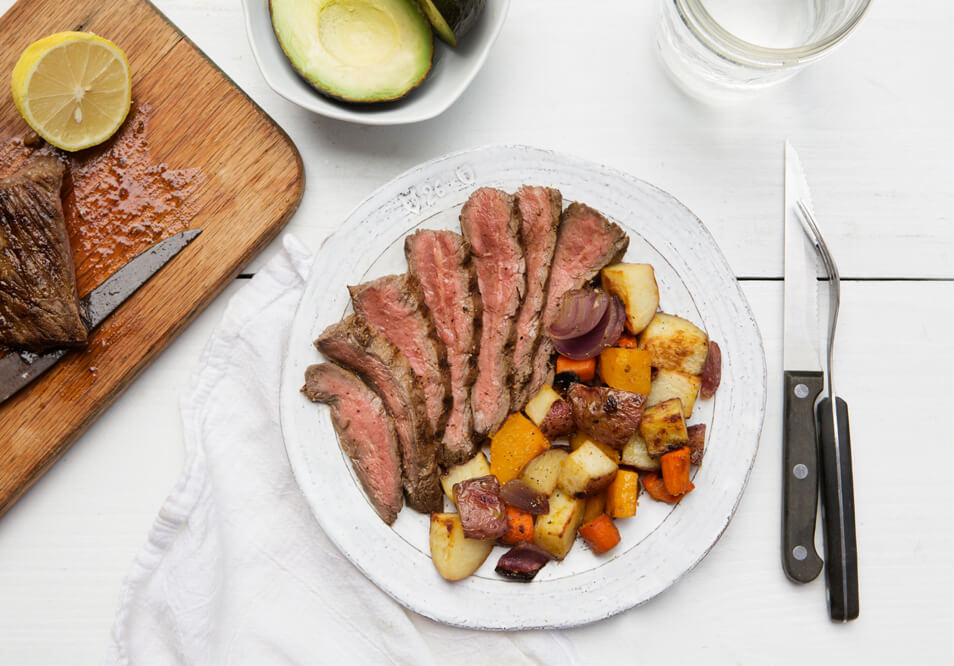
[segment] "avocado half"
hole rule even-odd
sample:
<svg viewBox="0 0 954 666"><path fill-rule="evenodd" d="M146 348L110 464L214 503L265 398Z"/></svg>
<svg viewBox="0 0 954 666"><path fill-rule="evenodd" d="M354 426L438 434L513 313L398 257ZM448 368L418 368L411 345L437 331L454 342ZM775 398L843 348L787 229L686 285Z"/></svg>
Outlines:
<svg viewBox="0 0 954 666"><path fill-rule="evenodd" d="M451 46L456 46L460 38L469 31L484 7L486 0L418 0L422 9L440 38Z"/></svg>
<svg viewBox="0 0 954 666"><path fill-rule="evenodd" d="M414 0L270 0L269 5L273 28L283 51L297 71L318 90L334 98L352 102L377 102L397 99L405 95L425 78L430 70L433 56L433 37L429 23Z"/></svg>

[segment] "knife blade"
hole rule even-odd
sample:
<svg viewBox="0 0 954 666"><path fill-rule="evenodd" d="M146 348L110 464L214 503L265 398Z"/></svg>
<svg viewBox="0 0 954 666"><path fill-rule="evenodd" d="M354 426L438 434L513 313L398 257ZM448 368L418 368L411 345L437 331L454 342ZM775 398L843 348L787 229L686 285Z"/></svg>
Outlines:
<svg viewBox="0 0 954 666"><path fill-rule="evenodd" d="M176 234L157 243L129 261L101 284L80 300L81 313L88 331L92 331L176 255L201 233L202 229L191 229ZM0 403L5 401L52 366L71 349L57 349L39 354L24 352L10 352L0 359Z"/></svg>
<svg viewBox="0 0 954 666"><path fill-rule="evenodd" d="M796 206L799 199L810 207L811 197L798 156L791 144L785 141L785 249L783 353L783 455L782 562L785 573L793 581L804 583L814 580L822 570L823 562L815 549L814 540L818 503L818 473L817 440L814 405L825 384L818 350L817 285L817 258L814 248L803 231Z"/></svg>

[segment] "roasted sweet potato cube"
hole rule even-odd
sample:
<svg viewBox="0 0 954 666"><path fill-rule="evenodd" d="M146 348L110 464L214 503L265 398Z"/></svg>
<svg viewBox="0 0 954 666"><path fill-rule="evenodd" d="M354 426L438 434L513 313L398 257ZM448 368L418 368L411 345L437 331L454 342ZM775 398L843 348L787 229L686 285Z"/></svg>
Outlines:
<svg viewBox="0 0 954 666"><path fill-rule="evenodd" d="M694 375L702 374L708 352L708 338L706 333L689 321L677 316L661 313L657 313L653 319L639 337L639 349L651 351L653 367L669 370L675 370Z"/></svg>
<svg viewBox="0 0 954 666"><path fill-rule="evenodd" d="M681 401L677 398L673 398L645 409L640 425L640 433L646 443L648 452L653 458L658 457L670 451L688 445L688 435L685 421L683 417Z"/></svg>
<svg viewBox="0 0 954 666"><path fill-rule="evenodd" d="M647 402L649 406L660 403L672 398L679 398L681 401L684 419L690 419L702 380L700 376L688 374L680 371L659 369L653 379Z"/></svg>

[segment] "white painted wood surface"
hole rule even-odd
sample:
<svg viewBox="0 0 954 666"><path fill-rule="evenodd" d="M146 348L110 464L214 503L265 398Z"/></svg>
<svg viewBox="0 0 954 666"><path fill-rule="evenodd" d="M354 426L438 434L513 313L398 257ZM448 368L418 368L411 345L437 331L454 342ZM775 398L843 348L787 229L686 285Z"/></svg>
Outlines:
<svg viewBox="0 0 954 666"><path fill-rule="evenodd" d="M839 390L852 409L862 608L861 620L841 627L827 621L822 580L798 588L786 580L779 565L780 459L781 283L765 279L743 283L764 336L769 374L768 407L760 451L738 513L720 543L695 571L650 604L569 634L587 663L800 664L946 664L954 661L954 515L949 468L951 436L946 425L954 357L954 80L945 69L954 8L947 0L876 1L857 34L838 52L765 97L731 111L714 111L688 100L670 85L656 63L651 36L656 2L518 0L486 68L457 104L435 121L402 128L367 128L321 119L286 102L268 90L249 53L239 3L229 0L157 0L159 7L290 133L304 156L308 180L305 198L289 229L313 248L372 190L413 164L452 150L495 142L524 143L569 152L617 167L669 190L706 221L739 277L777 278L782 272L782 141L791 137L805 164L820 222L845 276L869 278L939 278L943 281L866 281L845 283L838 349ZM123 577L183 462L177 398L236 284L229 288L0 522L0 664L96 664L104 652Z"/></svg>

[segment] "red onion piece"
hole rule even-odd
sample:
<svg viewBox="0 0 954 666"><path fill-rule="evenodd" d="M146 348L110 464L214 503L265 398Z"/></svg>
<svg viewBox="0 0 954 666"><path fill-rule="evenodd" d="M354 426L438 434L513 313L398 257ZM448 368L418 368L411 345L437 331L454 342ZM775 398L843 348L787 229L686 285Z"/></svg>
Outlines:
<svg viewBox="0 0 954 666"><path fill-rule="evenodd" d="M584 335L570 339L553 339L554 346L559 353L574 360L584 360L595 357L604 349L613 345L619 338L622 333L625 320L625 308L619 298L614 295L611 299L610 306L596 327Z"/></svg>
<svg viewBox="0 0 954 666"><path fill-rule="evenodd" d="M578 337L587 333L597 326L605 314L610 304L610 299L607 293L601 290L589 289L576 289L568 292L564 295L560 308L553 323L547 329L551 339L569 339Z"/></svg>
<svg viewBox="0 0 954 666"><path fill-rule="evenodd" d="M501 556L496 567L496 572L505 577L524 582L531 581L542 567L553 558L551 554L534 544L526 543L520 543Z"/></svg>
<svg viewBox="0 0 954 666"><path fill-rule="evenodd" d="M500 488L500 498L507 504L521 511L535 515L541 515L549 512L549 502L547 496L532 488L524 482L518 479L512 479Z"/></svg>

